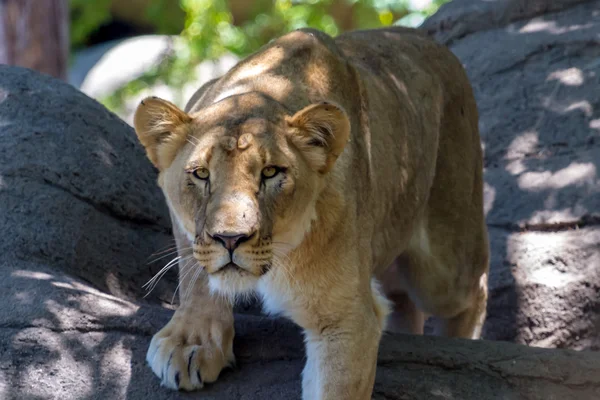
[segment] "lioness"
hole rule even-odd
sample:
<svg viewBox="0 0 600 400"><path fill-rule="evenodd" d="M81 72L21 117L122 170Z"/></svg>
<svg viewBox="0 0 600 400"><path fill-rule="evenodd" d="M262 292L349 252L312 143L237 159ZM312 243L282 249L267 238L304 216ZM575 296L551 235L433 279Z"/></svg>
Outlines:
<svg viewBox="0 0 600 400"><path fill-rule="evenodd" d="M411 29L394 28L347 33L334 38L313 29L296 30L269 44L218 79L208 82L194 95L183 111L169 102L153 97L141 101L134 118L136 133L159 172L158 180L169 206L180 257L180 305L169 323L153 337L146 358L152 369L168 388L193 390L217 379L221 370L235 360L232 348L234 333L232 302L237 294L254 291L262 297L264 309L291 317L305 332L307 360L302 376L303 399L369 399L374 383L378 345L390 311L389 329L421 333L425 314L440 316L445 335L478 338L485 315L487 294L488 242L483 210L482 163L477 110L471 88L463 68L450 51Z"/></svg>

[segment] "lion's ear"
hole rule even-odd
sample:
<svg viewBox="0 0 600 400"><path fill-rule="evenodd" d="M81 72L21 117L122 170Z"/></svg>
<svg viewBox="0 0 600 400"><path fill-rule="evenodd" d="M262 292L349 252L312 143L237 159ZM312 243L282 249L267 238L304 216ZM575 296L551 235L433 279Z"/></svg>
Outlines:
<svg viewBox="0 0 600 400"><path fill-rule="evenodd" d="M161 171L169 167L175 157L178 150L183 146L189 133L189 128L192 118L173 104L165 100L154 97L148 97L142 101L136 110L134 118L134 127L139 140L145 148L148 157L157 168Z"/></svg>
<svg viewBox="0 0 600 400"><path fill-rule="evenodd" d="M342 152L349 138L350 132L350 122L346 113L340 106L327 102L322 102L310 105L299 111L287 120L288 124L292 129L292 140L303 153L313 169L324 174L331 170L337 158Z"/></svg>

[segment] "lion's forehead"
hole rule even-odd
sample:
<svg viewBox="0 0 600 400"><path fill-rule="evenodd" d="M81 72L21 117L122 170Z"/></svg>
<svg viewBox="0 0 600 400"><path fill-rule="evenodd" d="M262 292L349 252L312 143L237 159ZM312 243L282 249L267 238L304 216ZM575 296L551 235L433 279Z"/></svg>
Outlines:
<svg viewBox="0 0 600 400"><path fill-rule="evenodd" d="M264 120L255 118L240 125L235 125L230 127L222 126L195 135L188 141L189 151L186 162L186 168L191 169L195 166L209 167L209 169L229 166L229 169L243 165L253 168L264 166L268 164L278 164L286 159L289 155L287 142L281 133Z"/></svg>

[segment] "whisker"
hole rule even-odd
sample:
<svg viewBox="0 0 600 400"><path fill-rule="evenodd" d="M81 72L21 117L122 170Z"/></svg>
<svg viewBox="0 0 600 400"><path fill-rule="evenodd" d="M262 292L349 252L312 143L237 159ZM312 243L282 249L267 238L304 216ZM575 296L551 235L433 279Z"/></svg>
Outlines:
<svg viewBox="0 0 600 400"><path fill-rule="evenodd" d="M188 251L192 249L192 247L188 247L184 248L178 249L173 250L168 253L161 256L155 258L151 260L147 263L147 265L155 262L169 256L174 254L178 252L178 251L183 252Z"/></svg>
<svg viewBox="0 0 600 400"><path fill-rule="evenodd" d="M192 136L191 136L187 138L186 137L187 142L193 145L193 146L197 146L200 143L198 139ZM193 140L195 141L192 141Z"/></svg>
<svg viewBox="0 0 600 400"><path fill-rule="evenodd" d="M193 270L191 267L184 272L183 276L181 276L180 275L178 284L176 287L171 300L171 305L173 304L175 296L176 296L177 292L180 287L182 283L185 279ZM182 268L184 269L188 267L190 259L188 261L184 267Z"/></svg>
<svg viewBox="0 0 600 400"><path fill-rule="evenodd" d="M181 259L181 256L177 256L168 263L156 274L147 282L141 287L145 287L147 286L159 276L159 274L160 274L169 269L172 265L172 263L176 262L177 260Z"/></svg>
<svg viewBox="0 0 600 400"><path fill-rule="evenodd" d="M149 258L156 255L159 255L167 251L170 251L177 248L176 244L172 244L168 246L166 246L164 247L151 254L151 255Z"/></svg>
<svg viewBox="0 0 600 400"><path fill-rule="evenodd" d="M179 250L176 249L172 250L167 253L157 257L148 261L146 265L154 263L164 258L172 255L177 253L178 251Z"/></svg>
<svg viewBox="0 0 600 400"><path fill-rule="evenodd" d="M287 252L285 252L275 247L271 251L274 256L278 258L283 258L290 264L293 262Z"/></svg>
<svg viewBox="0 0 600 400"><path fill-rule="evenodd" d="M150 255L149 259L154 256L158 256L165 253L165 252L169 252L175 250L177 247L174 245L170 247L160 251L155 252Z"/></svg>
<svg viewBox="0 0 600 400"><path fill-rule="evenodd" d="M199 261L195 261L197 262L191 266L190 267L188 271L189 271L191 275L191 279L189 280L188 285L185 289L183 293L180 290L181 298L181 302L183 303L187 301L187 294L190 290L190 289L194 284L194 278L198 272L199 271L195 268ZM183 281L184 278L180 279ZM190 274L186 274L186 276L188 275Z"/></svg>
<svg viewBox="0 0 600 400"><path fill-rule="evenodd" d="M178 260L184 261L188 261L191 256L184 257L178 256L172 260L156 274L145 284L142 287L148 291L144 297L148 296L154 289L157 285L160 280L167 272L171 268L176 265Z"/></svg>
<svg viewBox="0 0 600 400"><path fill-rule="evenodd" d="M200 276L203 269L196 261L196 265L191 268L196 268L196 272L195 273L192 277L191 283L190 284L186 290L183 296L183 301L186 303L193 292L194 287Z"/></svg>

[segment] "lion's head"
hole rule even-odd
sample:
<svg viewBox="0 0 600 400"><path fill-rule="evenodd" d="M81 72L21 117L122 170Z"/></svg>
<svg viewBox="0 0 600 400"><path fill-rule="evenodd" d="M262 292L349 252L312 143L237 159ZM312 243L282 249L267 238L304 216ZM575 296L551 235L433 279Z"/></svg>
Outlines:
<svg viewBox="0 0 600 400"><path fill-rule="evenodd" d="M189 115L171 103L155 97L143 100L135 114L135 130L150 159L159 171L159 181L176 224L190 240L195 258L208 274L210 287L225 294L239 293L252 289L260 277L279 265L276 261L286 257L286 253L300 244L316 216L315 203L325 183L325 178L349 138L350 124L347 115L341 107L328 102L312 104L294 113L289 112L282 104L263 94L253 92L228 97Z"/></svg>

